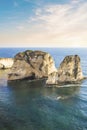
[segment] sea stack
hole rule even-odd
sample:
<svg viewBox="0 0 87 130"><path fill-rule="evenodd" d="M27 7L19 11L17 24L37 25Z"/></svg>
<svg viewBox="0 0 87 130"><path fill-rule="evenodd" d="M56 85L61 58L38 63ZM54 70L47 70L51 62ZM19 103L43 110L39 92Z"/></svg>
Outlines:
<svg viewBox="0 0 87 130"><path fill-rule="evenodd" d="M48 76L48 79L46 83L49 84L63 84L72 83L76 83L82 80L83 79L84 79L81 67L80 58L78 55L69 55L71 56L66 56L60 65L56 73L55 71Z"/></svg>
<svg viewBox="0 0 87 130"><path fill-rule="evenodd" d="M8 76L8 81L18 80L23 79L27 79L31 80L34 79L47 78L49 74L55 71L56 71L56 69L53 59L50 55L51 54L44 52L40 51L36 51L28 50L27 51L21 52L17 54L14 58L14 63Z"/></svg>

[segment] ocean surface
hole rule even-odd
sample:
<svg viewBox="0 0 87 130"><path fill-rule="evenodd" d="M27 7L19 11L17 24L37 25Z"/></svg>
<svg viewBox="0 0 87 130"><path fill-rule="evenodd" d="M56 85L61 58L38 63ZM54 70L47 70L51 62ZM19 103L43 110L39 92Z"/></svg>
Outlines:
<svg viewBox="0 0 87 130"><path fill-rule="evenodd" d="M12 83L7 83L7 76L8 70L0 70L0 130L87 130L87 80L83 81L81 84L75 85L71 84L73 85L62 86L61 88L51 87L47 88L47 87L44 80L31 82L25 81L20 81ZM14 57L15 54L21 51L28 50L28 49L33 50L42 50L50 53L54 59L57 68L61 62L66 55L72 55L77 54L80 56L81 60L81 64L83 72L84 75L87 76L87 48L82 48L84 49L78 48L0 48L0 57Z"/></svg>

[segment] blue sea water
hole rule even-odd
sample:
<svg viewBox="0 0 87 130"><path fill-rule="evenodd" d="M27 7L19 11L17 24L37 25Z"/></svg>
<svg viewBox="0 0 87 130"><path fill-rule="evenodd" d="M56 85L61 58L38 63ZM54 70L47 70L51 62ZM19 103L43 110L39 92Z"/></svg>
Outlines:
<svg viewBox="0 0 87 130"><path fill-rule="evenodd" d="M7 83L7 79L6 81L8 70L2 71L0 69L0 130L87 130L87 82L86 80L81 83L82 84L64 86L60 88L50 87L52 88L47 88L44 80L40 81L32 82L24 81L20 81L12 83ZM28 49L35 50L40 50L45 51L50 53L54 59L56 66L57 68L61 62L66 55L72 55L77 54L80 56L81 60L81 64L83 72L84 75L87 76L87 48L0 48L0 57L14 57L15 54L21 51L28 50Z"/></svg>

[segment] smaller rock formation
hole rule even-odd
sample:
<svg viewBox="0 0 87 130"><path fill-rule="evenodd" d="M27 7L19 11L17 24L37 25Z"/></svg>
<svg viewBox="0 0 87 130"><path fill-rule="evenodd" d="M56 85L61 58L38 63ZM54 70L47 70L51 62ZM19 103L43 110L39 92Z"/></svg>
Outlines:
<svg viewBox="0 0 87 130"><path fill-rule="evenodd" d="M11 68L14 62L14 59L12 58L0 58L0 69L7 69Z"/></svg>
<svg viewBox="0 0 87 130"><path fill-rule="evenodd" d="M80 57L77 55L69 55L71 56L66 56L60 65L57 71L58 72L55 72L51 73L48 77L48 79L46 83L49 84L60 84L65 83L63 84L72 83L76 83L80 81L84 78L82 72L80 61Z"/></svg>
<svg viewBox="0 0 87 130"><path fill-rule="evenodd" d="M36 51L26 50L28 51L18 53L14 58L14 63L11 69L11 71L9 75L8 74L8 79L9 81L21 79L36 79L48 77L49 74L55 71L56 71L55 65L52 57L48 53L40 51Z"/></svg>

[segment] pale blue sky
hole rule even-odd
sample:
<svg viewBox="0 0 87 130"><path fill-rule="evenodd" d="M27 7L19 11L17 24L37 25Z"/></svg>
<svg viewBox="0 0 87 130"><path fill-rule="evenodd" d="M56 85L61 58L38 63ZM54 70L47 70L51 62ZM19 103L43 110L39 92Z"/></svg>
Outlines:
<svg viewBox="0 0 87 130"><path fill-rule="evenodd" d="M0 0L0 46L42 46L67 47L71 47L75 46L82 47L87 45L87 1L85 0Z"/></svg>

